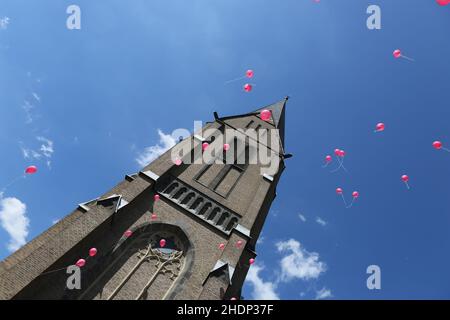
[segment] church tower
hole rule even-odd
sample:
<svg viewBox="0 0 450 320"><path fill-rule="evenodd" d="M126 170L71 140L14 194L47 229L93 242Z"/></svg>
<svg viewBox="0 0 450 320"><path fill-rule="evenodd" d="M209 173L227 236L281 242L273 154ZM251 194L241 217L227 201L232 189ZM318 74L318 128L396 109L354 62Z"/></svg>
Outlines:
<svg viewBox="0 0 450 320"><path fill-rule="evenodd" d="M284 168L284 160L290 156L284 153L285 99L249 113L222 117L214 112L214 120L180 141L176 145L137 173L125 176L124 180L100 197L81 204L70 214L0 263L0 299L101 299L105 300L130 299L240 299L242 286L249 268L256 257L255 246L272 202L276 195L276 187ZM79 259L85 259L85 264L79 268L74 266ZM97 253L91 257L89 253L91 248L97 248Z"/></svg>

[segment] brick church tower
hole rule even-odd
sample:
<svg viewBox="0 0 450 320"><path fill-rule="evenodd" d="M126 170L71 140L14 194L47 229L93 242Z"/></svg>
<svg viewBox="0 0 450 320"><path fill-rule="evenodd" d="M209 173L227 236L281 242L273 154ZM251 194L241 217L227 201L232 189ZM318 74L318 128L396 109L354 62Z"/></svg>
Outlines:
<svg viewBox="0 0 450 320"><path fill-rule="evenodd" d="M256 257L255 246L272 202L276 195L276 187L284 167L284 160L290 156L284 153L285 99L276 103L246 114L222 117L214 112L214 121L206 123L202 129L183 139L174 147L163 154L136 174L126 175L124 180L99 198L80 204L73 212L0 263L0 299L223 299L240 298L242 286L251 264L250 260ZM213 159L222 161L202 161L202 155L208 151ZM82 257L86 264L80 268L72 266ZM261 110L269 110L270 119L263 120ZM256 154L271 163L254 160ZM89 252L95 246L97 254L91 257ZM191 152L180 153L180 149Z"/></svg>

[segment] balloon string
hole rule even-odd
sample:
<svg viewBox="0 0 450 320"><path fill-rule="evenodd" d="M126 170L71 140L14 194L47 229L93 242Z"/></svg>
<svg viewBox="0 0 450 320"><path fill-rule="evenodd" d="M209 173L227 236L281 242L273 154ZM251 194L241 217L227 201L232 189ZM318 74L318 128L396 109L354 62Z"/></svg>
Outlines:
<svg viewBox="0 0 450 320"><path fill-rule="evenodd" d="M338 155L337 160L339 164L339 166L335 169L330 172L332 173L336 172L341 168L342 168L347 172L349 171L344 167L343 162L344 160L341 161Z"/></svg>
<svg viewBox="0 0 450 320"><path fill-rule="evenodd" d="M236 81L244 79L246 76L242 76L244 77L241 77L227 81L226 80L225 85Z"/></svg>
<svg viewBox="0 0 450 320"><path fill-rule="evenodd" d="M322 167L322 168L326 168L329 164L329 162L326 162Z"/></svg>
<svg viewBox="0 0 450 320"><path fill-rule="evenodd" d="M405 184L408 190L410 189L410 187L407 181L405 181Z"/></svg>
<svg viewBox="0 0 450 320"><path fill-rule="evenodd" d="M351 204L345 207L347 208L351 208L354 202L355 198L353 198L351 203L349 203Z"/></svg>
<svg viewBox="0 0 450 320"><path fill-rule="evenodd" d="M345 206L347 207L347 203L346 202L343 194L341 192L341 196L343 200Z"/></svg>
<svg viewBox="0 0 450 320"><path fill-rule="evenodd" d="M401 57L407 60L414 62L415 60L409 57L402 55L401 56Z"/></svg>
<svg viewBox="0 0 450 320"><path fill-rule="evenodd" d="M6 191L6 189L13 185L15 183L22 178L25 178L25 174L24 174L22 175L21 175L15 178L9 183L4 187L1 189L0 193L2 193Z"/></svg>
<svg viewBox="0 0 450 320"><path fill-rule="evenodd" d="M450 152L450 149L443 147L441 148L447 152Z"/></svg>

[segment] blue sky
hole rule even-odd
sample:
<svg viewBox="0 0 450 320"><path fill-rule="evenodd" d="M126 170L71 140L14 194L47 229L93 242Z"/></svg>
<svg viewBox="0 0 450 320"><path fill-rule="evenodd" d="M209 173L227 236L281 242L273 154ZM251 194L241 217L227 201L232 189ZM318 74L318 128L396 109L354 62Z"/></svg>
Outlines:
<svg viewBox="0 0 450 320"><path fill-rule="evenodd" d="M336 299L449 299L450 228L450 153L433 149L431 143L437 139L449 147L450 55L450 6L440 7L434 1L382 0L330 0L236 1L172 0L168 1L124 0L97 1L3 0L0 9L0 19L6 19L0 29L0 187L5 186L31 164L39 165L38 174L18 181L6 190L1 201L0 258L8 256L11 234L19 243L32 239L75 208L76 204L94 198L140 167L136 159L143 154L161 149L171 141L166 135L176 128L192 129L194 120L211 121L213 111L228 115L250 111L290 95L286 121L286 150L295 156L289 160L257 249L258 256L243 290L244 298L314 299L318 297ZM321 167L325 156L337 148L346 150L345 165L349 172L332 173ZM223 86L224 81L241 76L249 67L255 71L253 92L244 93L239 82ZM382 30L368 30L366 8L372 4L380 5ZM72 3L81 7L81 30L68 30L66 9ZM381 268L381 290L368 290L366 268L373 263ZM353 190L359 190L360 197L352 208L346 209L334 190L341 186L348 200ZM392 51L398 48L415 62L392 58ZM374 134L373 130L377 122L386 123L386 131ZM407 190L400 178L402 174L409 174L411 190ZM10 210L18 219L4 228Z"/></svg>

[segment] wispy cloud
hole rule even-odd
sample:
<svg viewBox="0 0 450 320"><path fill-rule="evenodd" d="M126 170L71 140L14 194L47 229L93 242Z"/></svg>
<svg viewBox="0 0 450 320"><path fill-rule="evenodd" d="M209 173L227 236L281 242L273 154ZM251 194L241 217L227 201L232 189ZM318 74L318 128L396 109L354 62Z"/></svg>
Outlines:
<svg viewBox="0 0 450 320"><path fill-rule="evenodd" d="M319 217L316 218L316 223L317 223L322 226L326 226L327 224L327 222L321 218Z"/></svg>
<svg viewBox="0 0 450 320"><path fill-rule="evenodd" d="M3 30L7 29L8 26L10 22L10 18L5 16L5 17L0 18L0 29Z"/></svg>
<svg viewBox="0 0 450 320"><path fill-rule="evenodd" d="M279 242L275 245L280 253L288 253L280 260L281 271L280 276L280 280L286 282L295 279L309 280L318 278L320 274L326 271L326 263L319 261L319 254L315 252L309 252L301 246L300 242L299 242L294 239L290 239L284 242Z"/></svg>
<svg viewBox="0 0 450 320"><path fill-rule="evenodd" d="M147 147L137 156L136 160L141 167L143 167L147 165L176 144L176 140L169 134L166 134L159 129L158 128L159 142L152 146Z"/></svg>
<svg viewBox="0 0 450 320"><path fill-rule="evenodd" d="M26 215L26 205L16 198L10 197L6 198L0 198L0 222L3 229L8 233L10 237L10 241L7 245L8 250L12 252L18 249L26 243L26 238L29 233L29 227L30 221Z"/></svg>
<svg viewBox="0 0 450 320"><path fill-rule="evenodd" d="M24 111L26 116L26 120L25 123L28 124L32 123L34 120L33 109L36 107L27 100L25 100L23 106L22 104L22 108Z"/></svg>
<svg viewBox="0 0 450 320"><path fill-rule="evenodd" d="M319 289L321 290L316 291L316 300L324 299L332 297L332 295L331 290L324 287L325 288Z"/></svg>
<svg viewBox="0 0 450 320"><path fill-rule="evenodd" d="M303 222L306 222L306 217L302 214L298 214L299 219Z"/></svg>
<svg viewBox="0 0 450 320"><path fill-rule="evenodd" d="M24 158L27 159L37 159L35 160L45 159L46 163L49 168L51 167L51 159L53 155L54 151L54 142L51 140L42 136L37 136L36 139L39 143L40 141L40 146L36 149L29 148L25 147L22 144L21 149Z"/></svg>
<svg viewBox="0 0 450 320"><path fill-rule="evenodd" d="M278 300L280 299L276 291L276 284L269 281L265 281L260 277L259 272L264 269L255 263L249 270L247 276L246 280L253 286L252 298L258 300Z"/></svg>

